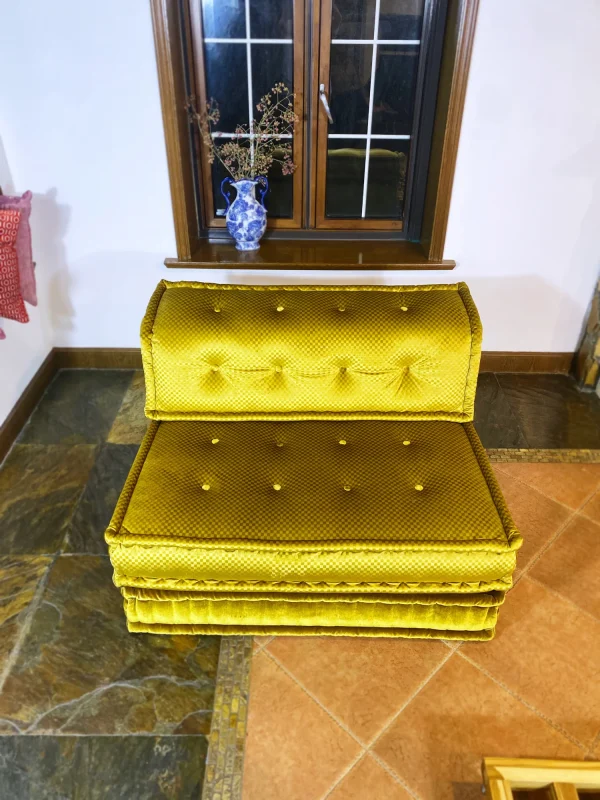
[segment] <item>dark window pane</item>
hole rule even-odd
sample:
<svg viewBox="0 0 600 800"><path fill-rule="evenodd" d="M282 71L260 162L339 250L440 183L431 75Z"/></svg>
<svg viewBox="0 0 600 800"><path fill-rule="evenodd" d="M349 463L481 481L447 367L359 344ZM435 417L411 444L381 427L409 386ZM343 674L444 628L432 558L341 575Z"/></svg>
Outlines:
<svg viewBox="0 0 600 800"><path fill-rule="evenodd" d="M377 60L373 111L372 134L391 134L410 135L412 128L419 54L420 46L405 46L379 45L377 52Z"/></svg>
<svg viewBox="0 0 600 800"><path fill-rule="evenodd" d="M293 44L252 44L252 54L253 100L255 108L255 118L259 117L261 113L256 110L256 105L264 95L268 93L276 83L282 82L293 92ZM270 185L270 189L265 198L265 203L271 217L283 217L288 218L292 216L293 189L293 179L291 175L286 176L282 175L280 165L275 163L267 176ZM288 138L287 143L292 143Z"/></svg>
<svg viewBox="0 0 600 800"><path fill-rule="evenodd" d="M221 182L229 173L216 158L212 166L212 181L214 208L215 217L224 217L226 209L226 202L220 191ZM231 189L230 193L234 199L235 197L235 189Z"/></svg>
<svg viewBox="0 0 600 800"><path fill-rule="evenodd" d="M293 38L293 0L250 0L250 29L252 38Z"/></svg>
<svg viewBox="0 0 600 800"><path fill-rule="evenodd" d="M252 44L251 48L254 118L258 115L256 106L260 101L261 97L271 90L276 83L283 82L293 92L293 44Z"/></svg>
<svg viewBox="0 0 600 800"><path fill-rule="evenodd" d="M424 0L381 0L378 39L421 39Z"/></svg>
<svg viewBox="0 0 600 800"><path fill-rule="evenodd" d="M245 38L246 33L245 26L245 5L244 0L202 0L202 16L204 37L211 38Z"/></svg>
<svg viewBox="0 0 600 800"><path fill-rule="evenodd" d="M382 140L372 139L371 141L367 189L366 218L402 219L405 197L406 169L410 144L409 140Z"/></svg>
<svg viewBox="0 0 600 800"><path fill-rule="evenodd" d="M365 160L365 140L341 139L328 139L328 146L326 185L326 216L334 218L361 218Z"/></svg>
<svg viewBox="0 0 600 800"><path fill-rule="evenodd" d="M237 44L209 43L204 45L206 80L206 93L208 98L214 98L218 105L221 113L218 129L224 132L234 132L237 125L242 124L248 125L248 98L246 44Z"/></svg>
<svg viewBox="0 0 600 800"><path fill-rule="evenodd" d="M330 133L350 134L367 133L372 50L372 45L332 45L330 57L330 94L329 101L334 122L329 128Z"/></svg>
<svg viewBox="0 0 600 800"><path fill-rule="evenodd" d="M270 217L279 218L291 218L293 215L293 175L283 175L280 164L275 163L267 176L269 183L269 190L265 197L265 205ZM281 158L282 154L276 153L275 158Z"/></svg>
<svg viewBox="0 0 600 800"><path fill-rule="evenodd" d="M374 35L375 9L375 0L333 0L332 11L331 39L373 39Z"/></svg>

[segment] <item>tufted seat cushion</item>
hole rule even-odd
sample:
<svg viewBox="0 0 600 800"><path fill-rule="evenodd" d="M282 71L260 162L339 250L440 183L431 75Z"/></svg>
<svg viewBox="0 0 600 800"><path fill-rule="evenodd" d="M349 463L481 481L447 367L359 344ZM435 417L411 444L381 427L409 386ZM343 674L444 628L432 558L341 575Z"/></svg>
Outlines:
<svg viewBox="0 0 600 800"><path fill-rule="evenodd" d="M431 623L432 612L442 628L467 630L473 619L494 628L497 602L484 611L459 597L489 591L494 598L510 587L516 552L521 543L472 425L438 421L319 421L285 422L175 422L151 424L106 534L117 580L126 598L126 611L131 625L184 624L185 613L211 608L206 618L230 626L243 607L216 601L209 590L238 591L245 604L243 617L257 627L302 621L311 628L325 625L352 626L351 615L374 627L405 627L407 616ZM408 595L456 592L455 609L438 602L393 608L380 599L382 594ZM362 602L351 606L338 598L358 591ZM267 598L272 618L250 597L254 589L256 600ZM328 591L335 591L341 606L333 608ZM320 598L322 606L306 606Z"/></svg>

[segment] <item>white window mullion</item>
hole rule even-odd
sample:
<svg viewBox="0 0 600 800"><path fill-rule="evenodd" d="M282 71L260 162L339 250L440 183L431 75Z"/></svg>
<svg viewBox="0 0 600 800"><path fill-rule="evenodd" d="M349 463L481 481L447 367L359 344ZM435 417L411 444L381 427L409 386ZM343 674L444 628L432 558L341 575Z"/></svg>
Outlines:
<svg viewBox="0 0 600 800"><path fill-rule="evenodd" d="M376 0L375 9L375 16L373 44L371 76L366 141L366 149L363 190L361 218L366 218L366 211L370 156L370 148L372 125L373 113L376 64L379 21L380 11L380 0Z"/></svg>
<svg viewBox="0 0 600 800"><path fill-rule="evenodd" d="M369 45L373 44L384 45L419 45L421 40L400 40L378 39L376 37L373 39L333 39L331 42L332 45Z"/></svg>
<svg viewBox="0 0 600 800"><path fill-rule="evenodd" d="M293 39L272 39L250 38L251 37L243 38L234 38L212 37L206 37L203 42L210 43L219 43L226 44L231 43L246 44L249 40L251 44L293 44Z"/></svg>
<svg viewBox="0 0 600 800"><path fill-rule="evenodd" d="M250 136L251 164L254 165L254 140L253 117L253 110L254 106L253 101L252 78L251 43L250 18L250 0L245 0L246 43L247 61L247 77L248 99L249 127Z"/></svg>
<svg viewBox="0 0 600 800"><path fill-rule="evenodd" d="M328 134L328 139L367 139L367 134L353 134L336 133L332 134ZM371 138L390 140L409 140L412 135L387 134L377 134L375 135L371 135Z"/></svg>

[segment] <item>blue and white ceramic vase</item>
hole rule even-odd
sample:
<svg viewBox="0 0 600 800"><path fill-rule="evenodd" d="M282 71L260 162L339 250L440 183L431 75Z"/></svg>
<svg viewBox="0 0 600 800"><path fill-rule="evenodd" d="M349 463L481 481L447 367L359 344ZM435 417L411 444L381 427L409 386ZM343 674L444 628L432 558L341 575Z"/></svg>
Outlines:
<svg viewBox="0 0 600 800"><path fill-rule="evenodd" d="M221 192L227 201L226 223L228 231L234 239L238 250L245 251L257 250L260 246L260 240L266 229L267 212L264 203L264 198L268 190L268 182L265 177L261 176L255 179L242 179L234 182L230 177L226 177L221 184ZM231 187L235 187L238 194L232 203L229 192ZM257 201L255 191L258 184L260 197Z"/></svg>

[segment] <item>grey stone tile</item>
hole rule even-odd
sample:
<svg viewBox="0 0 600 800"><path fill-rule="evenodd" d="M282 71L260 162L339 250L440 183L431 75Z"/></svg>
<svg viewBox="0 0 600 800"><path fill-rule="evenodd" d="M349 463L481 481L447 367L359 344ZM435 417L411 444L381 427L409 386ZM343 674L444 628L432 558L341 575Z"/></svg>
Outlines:
<svg viewBox="0 0 600 800"><path fill-rule="evenodd" d="M204 736L127 736L90 737L72 736L0 736L0 797L15 800L128 800L200 800L206 753L206 740Z"/></svg>
<svg viewBox="0 0 600 800"><path fill-rule="evenodd" d="M77 501L86 481L95 456L95 445L69 446L15 445L0 469L0 554L49 554L57 552L62 544Z"/></svg>
<svg viewBox="0 0 600 800"><path fill-rule="evenodd" d="M477 387L474 424L484 447L493 448L525 448L529 445L519 425L518 421L499 384L494 373L480 373Z"/></svg>
<svg viewBox="0 0 600 800"><path fill-rule="evenodd" d="M104 541L104 532L109 522L132 463L138 450L138 445L104 444L99 452L70 524L64 552L99 554L107 554L107 547Z"/></svg>
<svg viewBox="0 0 600 800"><path fill-rule="evenodd" d="M133 371L125 370L61 370L52 381L19 437L19 442L25 444L74 444L103 442L106 438L132 378Z"/></svg>
<svg viewBox="0 0 600 800"><path fill-rule="evenodd" d="M517 418L531 448L600 448L600 398L592 393L579 391L574 380L565 375L529 374L501 374L497 376L500 385Z"/></svg>
<svg viewBox="0 0 600 800"><path fill-rule="evenodd" d="M112 567L104 556L59 556L51 570L46 587L17 657L8 673L0 698L0 720L4 720L4 731L40 734L125 735L129 734L180 735L208 734L214 697L220 638L215 636L172 636L129 633L126 628L121 595L112 583Z"/></svg>

